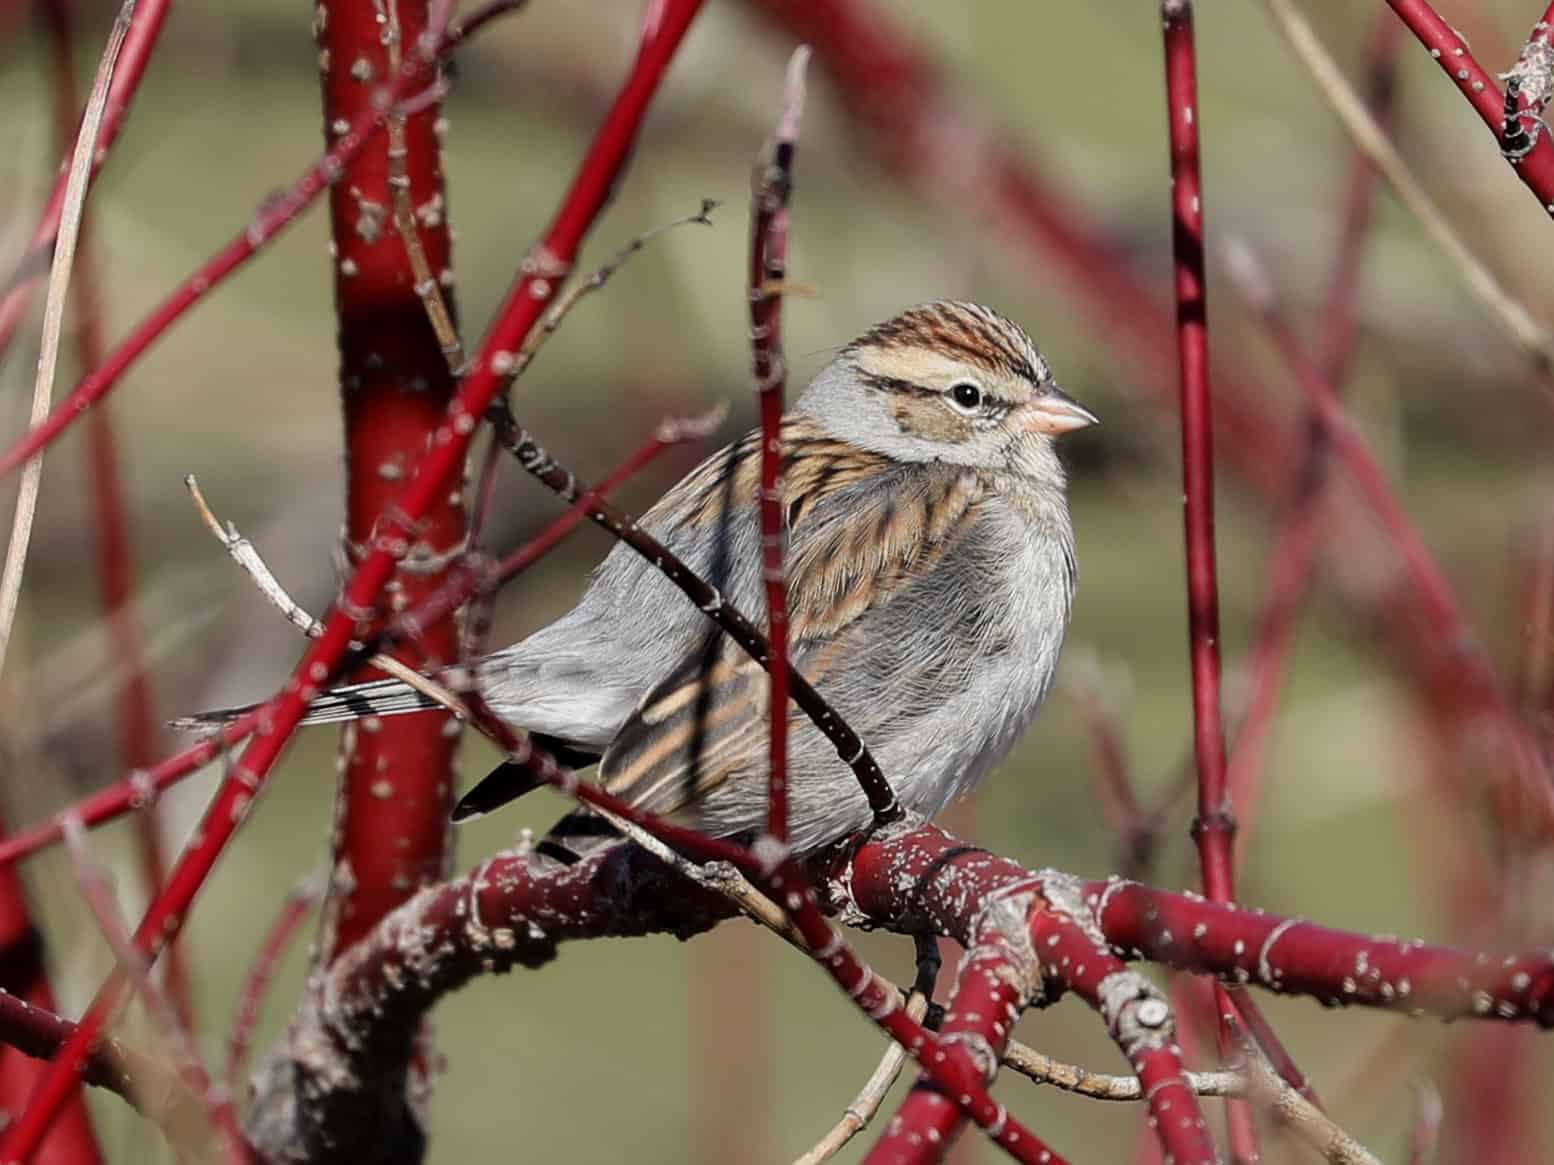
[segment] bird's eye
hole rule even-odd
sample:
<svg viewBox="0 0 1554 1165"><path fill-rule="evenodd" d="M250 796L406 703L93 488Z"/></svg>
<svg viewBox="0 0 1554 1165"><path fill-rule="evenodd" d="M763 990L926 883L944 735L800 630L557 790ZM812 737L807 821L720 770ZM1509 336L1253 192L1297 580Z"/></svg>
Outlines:
<svg viewBox="0 0 1554 1165"><path fill-rule="evenodd" d="M981 402L982 396L980 389L974 384L967 382L961 382L954 385L950 391L951 398L957 407L967 412L976 409Z"/></svg>

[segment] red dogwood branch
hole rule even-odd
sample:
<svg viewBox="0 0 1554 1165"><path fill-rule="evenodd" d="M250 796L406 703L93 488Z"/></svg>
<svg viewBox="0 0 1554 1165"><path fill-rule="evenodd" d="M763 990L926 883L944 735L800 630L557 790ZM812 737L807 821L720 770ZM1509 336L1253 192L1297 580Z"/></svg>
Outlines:
<svg viewBox="0 0 1554 1165"><path fill-rule="evenodd" d="M1249 658L1247 710L1227 761L1227 778L1234 808L1244 825L1255 811L1274 716L1297 621L1309 591L1323 527L1323 507L1330 464L1327 438L1321 424L1313 419L1270 555ZM1380 176L1362 151L1354 150L1351 157L1337 252L1321 319L1318 361L1326 380L1338 389L1343 383L1356 338L1356 304L1363 258L1373 216ZM1377 13L1364 71L1366 104L1381 127L1390 127L1403 28L1388 12Z"/></svg>
<svg viewBox="0 0 1554 1165"><path fill-rule="evenodd" d="M990 941L1028 974L1035 960L1048 995L1072 988L1098 1008L1155 1096L1156 1118L1174 1119L1178 1161L1214 1159L1174 1059L1169 1008L1148 984L1113 960L1144 957L1168 966L1335 1003L1382 1007L1449 1018L1472 1016L1554 1025L1554 958L1545 952L1503 956L1357 934L1116 880L1084 883L1050 870L1037 873L964 843L931 825L864 842L830 866L823 885L845 919L912 933L948 934L977 952ZM524 853L496 855L466 878L424 890L330 968L328 986L308 1004L295 1037L314 1059L286 1066L266 1091L319 1104L313 1116L337 1130L361 1129L360 1119L380 1119L368 1082L385 1046L407 1039L428 1006L478 973L548 961L562 940L663 930L689 934L724 917L733 908L630 847L619 847L562 870L537 865ZM990 1006L976 1030L990 1047L1005 1036L1008 1010ZM884 1003L865 967L850 983L864 999ZM319 1092L295 1088L295 1072L333 1083ZM969 1052L981 1044L970 1038L932 1043ZM978 1051L966 1059L979 1081Z"/></svg>
<svg viewBox="0 0 1554 1165"><path fill-rule="evenodd" d="M769 754L768 835L785 845L788 834L787 752L789 685L787 599L782 468L784 459L781 425L785 402L786 364L781 341L782 282L786 276L792 168L804 103L804 75L809 53L802 45L790 59L781 115L772 140L757 161L753 178L749 288L753 376L758 396L761 432L760 479L760 515L763 577L768 616L769 674Z"/></svg>
<svg viewBox="0 0 1554 1165"><path fill-rule="evenodd" d="M434 126L442 108L435 100L411 115L391 114L387 131L350 158L328 191L346 464L346 553L357 561L448 408L456 387L444 345L457 342L452 282L452 248L445 205L440 144ZM332 841L334 870L318 957L328 961L370 930L377 920L421 886L442 879L448 866L459 722L444 712L360 720L345 727L340 742L340 780ZM439 37L429 0L383 0L382 5L324 1L317 30L321 60L325 139L374 112L375 77L398 75L405 58ZM418 516L414 547L384 586L389 610L402 610L437 590L464 549L465 513L459 492L447 489ZM451 619L425 627L416 639L387 649L412 668L434 674L458 662L460 636ZM353 683L383 677L370 666L350 675ZM435 92L435 71L423 75Z"/></svg>
<svg viewBox="0 0 1554 1165"><path fill-rule="evenodd" d="M1438 638L1433 649L1448 653L1458 674L1457 685L1496 729L1507 749L1510 773L1494 782L1488 790L1507 838L1546 840L1554 831L1554 794L1538 744L1518 716L1482 644L1469 625L1442 570L1395 495L1367 443L1344 412L1336 390L1310 358L1280 309L1276 294L1254 253L1242 246L1229 254L1230 268L1277 351L1307 399L1315 422L1323 427L1334 454L1400 552L1413 592L1428 611L1427 624Z"/></svg>
<svg viewBox="0 0 1554 1165"><path fill-rule="evenodd" d="M1192 825L1204 890L1211 902L1233 902L1235 821L1226 774L1214 512L1212 397L1210 393L1202 180L1200 162L1201 107L1198 103L1193 12L1190 0L1162 0L1162 14L1171 181L1171 203L1181 420L1189 643L1198 806ZM1230 1099L1225 1110L1233 1159L1251 1163L1261 1159L1256 1125L1248 1102ZM1222 1060L1234 1052L1234 1039L1222 1017L1230 1004L1224 988L1216 984L1219 1052Z"/></svg>
<svg viewBox="0 0 1554 1165"><path fill-rule="evenodd" d="M1554 146L1538 130L1537 113L1549 99L1554 81L1546 69L1522 70L1529 58L1528 49L1510 75L1516 89L1509 98L1515 113L1508 118L1507 98L1501 91L1494 77L1478 64L1465 42L1426 0L1387 0L1392 9L1426 49L1444 72L1454 82L1496 138L1517 176L1526 184L1549 214L1554 215ZM1536 44L1548 48L1547 31L1535 30L1527 48L1534 51Z"/></svg>
<svg viewBox="0 0 1554 1165"><path fill-rule="evenodd" d="M0 476L8 475L56 440L80 415L96 404L173 324L296 219L325 188L340 177L344 167L384 126L388 113L427 81L437 58L496 17L521 6L526 0L493 0L457 27L451 27L433 50L411 53L397 76L374 93L367 109L341 132L333 147L281 196L264 202L245 229L153 309L105 359L79 382L44 421L27 432L0 455Z"/></svg>
<svg viewBox="0 0 1554 1165"><path fill-rule="evenodd" d="M526 262L523 275L505 301L479 356L416 466L409 485L378 522L361 563L286 687L262 712L254 736L213 799L194 843L179 857L160 896L153 903L135 933L136 947L153 956L182 925L188 908L269 775L309 703L345 657L353 639L369 631L380 595L398 563L408 555L422 520L445 494L460 470L475 425L504 383L512 357L570 269L583 237L619 179L647 106L699 6L699 0L667 0L650 11L647 31L629 77L596 136L548 232ZM80 1061L97 1037L122 989L117 975L106 983L24 1110L0 1140L0 1161L28 1160L70 1090ZM426 66L433 54L420 51L410 59Z"/></svg>
<svg viewBox="0 0 1554 1165"><path fill-rule="evenodd" d="M170 6L170 0L143 0L135 5L128 30L118 54L100 125L89 180L95 179L117 139L146 70ZM47 268L47 260L34 264L33 257L52 249L63 215L70 158L74 149L76 135L74 126L63 152L63 163L22 262L21 274L13 285L8 284L0 301L0 357L7 351L24 316L39 275Z"/></svg>

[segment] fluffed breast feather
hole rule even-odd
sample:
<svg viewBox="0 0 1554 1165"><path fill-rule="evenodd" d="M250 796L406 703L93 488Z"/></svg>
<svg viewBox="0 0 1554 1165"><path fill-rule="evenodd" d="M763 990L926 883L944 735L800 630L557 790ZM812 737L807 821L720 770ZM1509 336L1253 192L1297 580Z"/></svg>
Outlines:
<svg viewBox="0 0 1554 1165"><path fill-rule="evenodd" d="M936 568L972 531L987 497L987 484L974 470L944 465L901 465L827 437L802 417L786 422L784 495L788 529L790 657L796 667L835 702L849 703L844 671L862 664L883 623L895 626L888 610L911 591L910 604L965 604L969 571L943 580L944 592L935 597ZM765 671L729 639L710 638L707 653L693 653L643 699L604 755L600 774L607 789L641 808L667 814L706 794L745 766L764 769L768 683ZM727 507L742 511L754 505L758 487L760 433L753 433L706 461L676 488L689 494L688 502L666 497L663 508L693 525L716 523ZM890 717L889 707L868 710L839 707L845 716ZM912 666L934 669L947 661L924 657Z"/></svg>

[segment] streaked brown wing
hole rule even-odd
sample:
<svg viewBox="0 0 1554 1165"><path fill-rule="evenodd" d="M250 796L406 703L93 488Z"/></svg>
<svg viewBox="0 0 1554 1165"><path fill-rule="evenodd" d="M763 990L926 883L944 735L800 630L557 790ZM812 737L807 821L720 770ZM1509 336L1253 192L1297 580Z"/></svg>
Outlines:
<svg viewBox="0 0 1554 1165"><path fill-rule="evenodd" d="M892 468L858 477L805 506L792 506L789 555L790 655L793 665L824 693L830 676L870 647L867 615L888 605L909 582L926 572L963 537L974 521L982 487L975 473L934 464ZM725 636L709 637L705 651L685 660L644 699L607 749L600 768L605 787L638 807L662 814L671 814L744 769L764 771L768 688L766 672ZM786 475L790 490L816 468L805 466L801 446ZM848 469L831 465L832 477L846 475ZM804 715L790 707L790 719Z"/></svg>

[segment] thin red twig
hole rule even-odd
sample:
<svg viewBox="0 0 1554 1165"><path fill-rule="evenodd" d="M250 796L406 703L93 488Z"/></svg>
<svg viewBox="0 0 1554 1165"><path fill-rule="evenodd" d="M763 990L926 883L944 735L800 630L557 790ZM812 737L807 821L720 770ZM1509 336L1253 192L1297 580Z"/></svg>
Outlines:
<svg viewBox="0 0 1554 1165"><path fill-rule="evenodd" d="M89 182L96 177L118 137L131 104L139 88L171 4L171 0L139 0L131 17L130 25L118 55L98 134ZM36 265L30 262L31 256L51 249L62 219L69 168L68 162L74 149L76 133L72 131L55 184L31 238L20 278L0 299L0 357L8 350L27 308L39 272L47 268L47 262Z"/></svg>
<svg viewBox="0 0 1554 1165"><path fill-rule="evenodd" d="M1315 421L1309 425L1304 454L1269 556L1263 592L1249 654L1247 711L1229 752L1227 779L1235 811L1244 828L1252 820L1263 777L1273 721L1299 614L1309 593L1323 522L1324 487L1331 461L1324 428ZM1336 254L1321 318L1318 346L1320 366L1331 384L1341 387L1354 349L1357 331L1356 304L1362 267L1379 188L1379 175L1363 151L1353 150ZM1366 104L1383 129L1391 128L1403 27L1386 12L1377 12L1363 73ZM1277 1068L1281 1057L1264 1047ZM1257 1036L1255 1023L1246 1026Z"/></svg>
<svg viewBox="0 0 1554 1165"><path fill-rule="evenodd" d="M122 665L125 677L119 692L118 724L121 766L128 771L153 765L156 753L156 717L140 624L132 605L137 587L130 512L126 503L112 414L107 408L93 410L87 424L87 457L98 584L115 660ZM83 217L76 246L75 272L71 287L76 316L74 336L79 369L97 368L103 358L102 312L99 300L99 269L92 241L90 217ZM50 42L58 145L69 154L77 128L77 83L75 74L73 22L68 0L50 0L43 7ZM153 802L135 817L135 832L147 896L158 892L167 866L160 814ZM185 1026L193 1025L192 993L180 945L171 945L162 966L163 987Z"/></svg>
<svg viewBox="0 0 1554 1165"><path fill-rule="evenodd" d="M1178 328L1189 630L1199 807L1193 830L1198 847L1205 891L1213 902L1228 902L1234 898L1231 847L1235 828L1226 789L1214 527L1212 410L1209 381L1199 137L1191 4L1185 0L1164 0L1163 12L1172 177L1173 244Z"/></svg>
<svg viewBox="0 0 1554 1165"><path fill-rule="evenodd" d="M423 84L436 59L497 16L520 7L526 0L492 0L459 26L451 29L433 53L409 53L398 75L377 91L366 110L340 135L334 146L281 196L265 202L242 232L197 270L141 320L101 364L91 370L56 407L48 418L18 439L0 457L0 477L10 474L56 440L80 415L98 402L170 327L285 228L342 173L342 168L383 128L388 111Z"/></svg>
<svg viewBox="0 0 1554 1165"><path fill-rule="evenodd" d="M781 114L774 136L757 161L753 178L749 290L753 374L758 398L762 437L760 463L760 511L762 570L768 617L769 673L769 776L767 833L781 845L788 837L787 749L789 688L787 594L782 466L785 458L781 430L787 369L781 339L782 281L786 278L792 168L804 103L804 73L810 50L801 46L790 59Z"/></svg>
<svg viewBox="0 0 1554 1165"><path fill-rule="evenodd" d="M592 507L652 461L663 450L684 441L705 438L723 417L723 410L717 409L701 417L671 419L660 424L652 437L595 487L581 492L567 512L536 536L516 549L488 572L475 562L465 561L441 587L410 610L396 615L381 633L356 654L367 655L383 643L417 636L422 629L448 617L477 592L507 583L561 543L564 536L590 515ZM7 838L0 836L0 870L62 840L62 821L73 815L89 829L151 804L162 790L191 776L250 733L259 721L260 707L247 711L197 743L157 764L64 808L47 821Z"/></svg>
<svg viewBox="0 0 1554 1165"><path fill-rule="evenodd" d="M1507 100L1493 76L1480 67L1465 42L1426 0L1387 0L1391 7L1467 99L1501 145L1503 155L1549 214L1554 215L1554 148L1538 123L1538 115L1554 90L1554 77L1544 65L1530 70L1522 67L1530 59L1527 50L1510 75L1517 91L1511 95L1513 114L1508 118ZM1535 29L1528 48L1539 44L1548 49L1547 30Z"/></svg>
<svg viewBox="0 0 1554 1165"><path fill-rule="evenodd" d="M1205 893L1211 902L1224 903L1234 900L1234 841L1236 826L1227 780L1222 706L1220 636L1214 529L1213 428L1209 370L1200 140L1201 111L1197 97L1193 12L1190 0L1162 0L1162 11L1171 170L1171 198L1181 415L1189 634L1198 807L1192 826ZM1261 1159L1255 1124L1246 1101L1227 1101L1227 1119L1232 1155L1245 1163ZM1222 1059L1232 1050L1232 1036L1224 1023L1219 1024L1219 1048ZM1219 1013L1229 1006L1223 987L1216 987Z"/></svg>
<svg viewBox="0 0 1554 1165"><path fill-rule="evenodd" d="M259 1021L265 997L281 962L302 925L322 895L323 879L311 875L293 887L264 936L244 980L227 1044L226 1061L223 1074L232 1095L241 1094L243 1074L253 1035Z"/></svg>
<svg viewBox="0 0 1554 1165"><path fill-rule="evenodd" d="M117 898L109 876L88 849L84 827L77 821L66 819L65 838L78 890L118 962L121 973L133 984L168 1043L178 1067L191 1092L203 1106L210 1125L229 1165L248 1165L254 1158L241 1132L232 1099L223 1082L214 1079L204 1061L192 1031L181 1020L171 1002L152 978L150 962L131 942L118 908Z"/></svg>
<svg viewBox="0 0 1554 1165"><path fill-rule="evenodd" d="M1548 780L1539 748L1515 712L1485 650L1465 618L1448 581L1393 491L1365 440L1346 415L1333 386L1311 359L1281 310L1274 290L1251 249L1240 247L1228 255L1234 260L1228 265L1278 353L1310 404L1315 421L1323 427L1335 455L1398 549L1415 592L1428 611L1425 625L1435 637L1429 649L1447 655L1464 700L1481 711L1506 747L1511 771L1490 790L1501 828L1509 837L1546 838L1554 834L1554 786Z"/></svg>
<svg viewBox="0 0 1554 1165"><path fill-rule="evenodd" d="M180 855L160 896L151 905L135 934L136 947L152 956L180 928L197 893L269 775L310 702L346 656L352 640L368 630L384 586L412 543L416 526L460 472L471 435L501 386L511 359L570 270L582 238L603 207L622 172L649 102L700 4L698 0L667 0L657 8L628 78L594 140L549 230L526 262L524 274L501 307L494 326L401 498L381 519L364 558L286 687L263 711L254 736L213 799L194 843ZM79 1065L96 1039L123 986L117 974L105 984L22 1113L0 1139L0 1162L27 1161L72 1088ZM416 53L406 63L423 62L429 54Z"/></svg>
<svg viewBox="0 0 1554 1165"><path fill-rule="evenodd" d="M74 803L45 821L21 830L0 842L0 869L63 840L63 820L73 815L89 829L130 812L136 812L153 802L164 789L191 776L249 735L259 725L266 706L259 706L245 713L197 742L164 759L149 769L135 771L111 785Z"/></svg>

